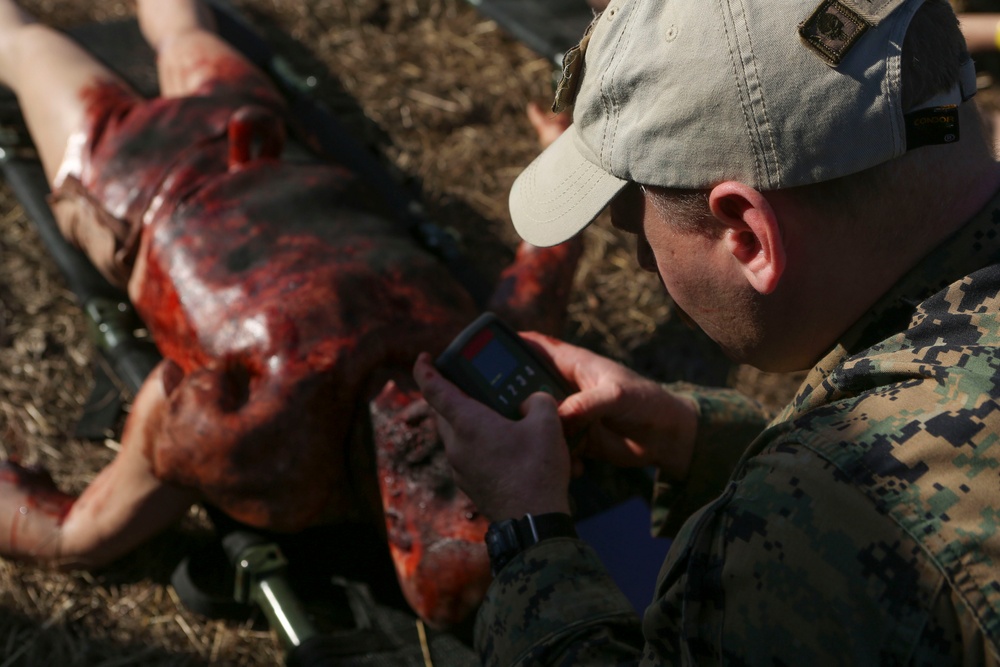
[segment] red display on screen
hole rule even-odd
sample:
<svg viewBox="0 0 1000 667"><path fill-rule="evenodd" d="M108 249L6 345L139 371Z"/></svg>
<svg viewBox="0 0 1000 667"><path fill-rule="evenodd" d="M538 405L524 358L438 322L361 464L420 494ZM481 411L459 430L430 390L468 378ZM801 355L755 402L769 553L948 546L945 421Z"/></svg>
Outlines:
<svg viewBox="0 0 1000 667"><path fill-rule="evenodd" d="M491 342L494 336L493 332L488 328L484 328L472 338L462 351L462 356L467 360L471 362L478 353L487 345Z"/></svg>

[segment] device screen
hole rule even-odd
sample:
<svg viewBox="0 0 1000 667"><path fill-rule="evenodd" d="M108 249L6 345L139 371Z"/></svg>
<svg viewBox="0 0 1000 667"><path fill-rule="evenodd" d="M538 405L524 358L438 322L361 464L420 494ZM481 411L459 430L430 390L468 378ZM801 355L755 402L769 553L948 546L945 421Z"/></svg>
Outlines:
<svg viewBox="0 0 1000 667"><path fill-rule="evenodd" d="M561 400L569 393L562 378L537 357L523 340L492 313L484 313L455 339L435 362L441 372L469 394L511 419L520 419L519 406L527 396L536 391L546 391Z"/></svg>
<svg viewBox="0 0 1000 667"><path fill-rule="evenodd" d="M518 366L518 360L503 344L494 334L491 329L483 329L469 344L463 351L463 355L491 386L495 387L505 381Z"/></svg>

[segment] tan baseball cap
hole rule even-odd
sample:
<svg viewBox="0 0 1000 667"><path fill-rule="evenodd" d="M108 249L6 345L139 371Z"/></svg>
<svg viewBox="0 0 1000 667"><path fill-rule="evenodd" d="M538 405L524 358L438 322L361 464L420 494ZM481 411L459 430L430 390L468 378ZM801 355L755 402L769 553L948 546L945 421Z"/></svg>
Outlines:
<svg viewBox="0 0 1000 667"><path fill-rule="evenodd" d="M518 177L510 194L510 209L515 228L526 241L539 246L557 245L584 229L628 182L675 188L703 188L732 178L762 190L780 189L827 180L857 172L902 155L908 148L907 115L901 104L900 51L910 19L924 0L614 0L593 22L580 46L567 54L561 98L573 106L573 124ZM932 110L932 122L942 121L941 109L949 109L955 121L923 144L957 141L957 105L975 93L975 70L969 59L959 85L919 107Z"/></svg>

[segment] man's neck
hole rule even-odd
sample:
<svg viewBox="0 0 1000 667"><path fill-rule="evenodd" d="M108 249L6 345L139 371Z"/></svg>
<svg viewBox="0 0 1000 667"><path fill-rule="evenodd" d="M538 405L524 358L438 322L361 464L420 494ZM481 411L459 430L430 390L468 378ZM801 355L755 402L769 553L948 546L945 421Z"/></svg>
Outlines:
<svg viewBox="0 0 1000 667"><path fill-rule="evenodd" d="M1000 188L1000 166L974 128L965 146L927 147L917 158L927 161L919 179L913 183L899 177L881 198L877 189L858 217L839 215L837 210L812 208L812 218L801 208L791 216L803 227L799 230L786 228L786 239L792 242L787 282L767 307L773 345L757 350L762 356L749 362L771 372L806 369L827 353L840 337L910 270L986 206Z"/></svg>

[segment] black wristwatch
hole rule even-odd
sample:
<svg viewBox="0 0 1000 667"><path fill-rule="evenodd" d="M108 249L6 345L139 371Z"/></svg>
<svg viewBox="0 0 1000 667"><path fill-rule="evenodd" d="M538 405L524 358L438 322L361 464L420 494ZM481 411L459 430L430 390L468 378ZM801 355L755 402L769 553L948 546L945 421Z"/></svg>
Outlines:
<svg viewBox="0 0 1000 667"><path fill-rule="evenodd" d="M571 515L560 513L548 513L537 515L528 514L519 519L510 519L491 523L485 537L485 541L491 564L491 569L494 577L517 555L529 547L547 538L560 537L578 537Z"/></svg>

